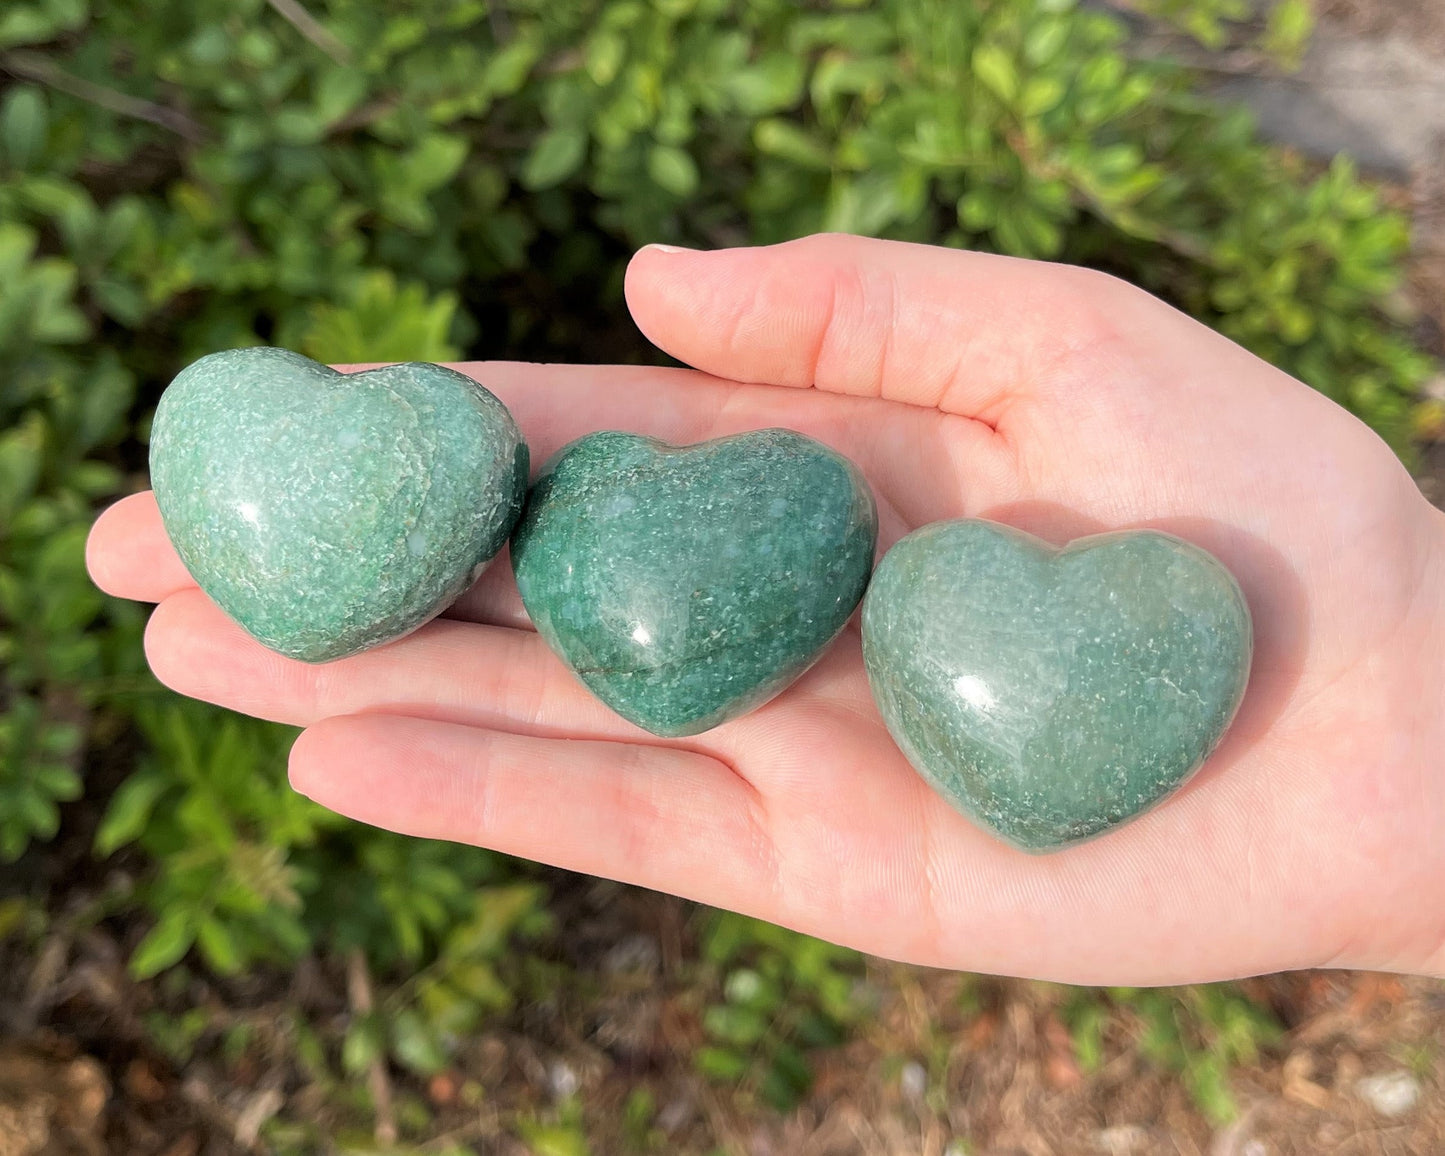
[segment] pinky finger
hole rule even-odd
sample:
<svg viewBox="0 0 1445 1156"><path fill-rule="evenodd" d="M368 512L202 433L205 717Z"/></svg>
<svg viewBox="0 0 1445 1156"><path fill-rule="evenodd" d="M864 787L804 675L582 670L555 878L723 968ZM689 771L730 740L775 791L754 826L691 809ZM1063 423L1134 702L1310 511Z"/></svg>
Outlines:
<svg viewBox="0 0 1445 1156"><path fill-rule="evenodd" d="M762 805L753 787L720 760L698 753L659 746L603 741L538 738L462 725L395 716L359 715L331 717L302 732L291 753L290 778L296 790L330 809L357 820L410 835L469 843L563 868L670 892L714 905L749 910L766 918L766 897L774 893L773 858Z"/></svg>

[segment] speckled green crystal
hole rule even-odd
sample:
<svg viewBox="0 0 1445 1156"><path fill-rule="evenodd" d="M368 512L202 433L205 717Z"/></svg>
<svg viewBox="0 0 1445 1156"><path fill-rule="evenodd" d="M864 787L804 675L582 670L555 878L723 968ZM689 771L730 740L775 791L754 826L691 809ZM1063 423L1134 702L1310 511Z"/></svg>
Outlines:
<svg viewBox="0 0 1445 1156"><path fill-rule="evenodd" d="M878 521L870 490L856 466L827 447L792 431L773 428L679 448L624 432L591 434L563 449L542 471L512 542L512 559L522 600L540 634L596 695L618 713L659 736L696 734L761 705L804 672L845 625L863 593L872 563Z"/></svg>
<svg viewBox="0 0 1445 1156"><path fill-rule="evenodd" d="M399 637L425 622L457 597L505 542L525 500L528 449L504 404L472 379L438 365L409 363L347 375L285 350L262 347L211 354L185 369L164 393L155 416L150 447L151 480L168 535L197 584L232 618L263 644L285 655L313 662L336 659Z"/></svg>
<svg viewBox="0 0 1445 1156"><path fill-rule="evenodd" d="M1243 696L1251 660L1252 627L1245 601L1232 575L1213 556L1171 535L1150 531L1124 531L1080 539L1059 551L1026 533L993 523L967 520L929 525L899 541L880 562L863 605L863 643L868 678L887 726L911 763L953 806L1014 845L1029 851L1053 850L1102 833L1159 802L1189 779L1222 737Z"/></svg>

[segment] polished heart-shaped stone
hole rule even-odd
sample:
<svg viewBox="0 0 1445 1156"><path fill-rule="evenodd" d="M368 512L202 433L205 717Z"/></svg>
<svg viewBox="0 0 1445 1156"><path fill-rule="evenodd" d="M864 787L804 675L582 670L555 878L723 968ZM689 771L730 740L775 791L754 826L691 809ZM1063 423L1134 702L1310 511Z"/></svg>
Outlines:
<svg viewBox="0 0 1445 1156"><path fill-rule="evenodd" d="M878 523L871 493L857 468L834 450L792 431L771 428L680 448L628 433L594 433L567 446L543 468L513 539L512 558L521 598L540 634L595 694L613 710L657 735L694 735L764 703L804 672L845 625L867 586Z"/></svg>
<svg viewBox="0 0 1445 1156"><path fill-rule="evenodd" d="M1123 531L1082 538L1060 550L1016 529L976 519L928 525L899 541L879 564L863 606L863 643L867 674L885 723L912 765L955 807L1009 842L1028 851L1049 851L1098 835L1161 801L1190 778L1221 738L1243 697L1251 660L1253 627L1246 604L1234 577L1212 555L1173 536L1153 531Z"/></svg>
<svg viewBox="0 0 1445 1156"><path fill-rule="evenodd" d="M506 541L525 499L529 451L503 403L469 377L436 364L408 363L346 375L286 350L261 347L211 354L185 369L163 394L153 424L150 452L151 480L167 533L195 581L227 614L266 647L314 663L340 658L404 635L432 617L458 596Z"/></svg>

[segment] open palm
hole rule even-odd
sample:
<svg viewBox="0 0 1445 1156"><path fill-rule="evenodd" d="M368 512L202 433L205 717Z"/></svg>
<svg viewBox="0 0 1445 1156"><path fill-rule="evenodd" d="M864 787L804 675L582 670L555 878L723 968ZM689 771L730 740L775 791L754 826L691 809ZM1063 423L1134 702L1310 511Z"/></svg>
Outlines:
<svg viewBox="0 0 1445 1156"><path fill-rule="evenodd" d="M1432 899L1445 872L1442 586L1445 528L1385 445L1342 409L1142 292L1083 269L827 235L775 247L703 253L646 248L629 269L628 298L638 324L658 345L701 370L485 364L461 366L508 403L540 461L567 441L595 429L625 429L684 443L771 425L796 428L858 461L878 496L882 548L926 522L963 516L993 517L1057 541L1104 529L1151 526L1176 532L1219 555L1241 580L1256 622L1257 650L1246 703L1223 744L1192 784L1161 808L1098 840L1045 858L1022 855L973 826L924 785L893 745L867 690L855 622L804 679L759 711L689 740L658 740L593 700L528 627L505 562L495 565L445 617L393 645L321 667L285 660L251 641L197 590L167 542L150 494L133 496L105 512L91 536L90 565L99 585L120 596L159 602L146 638L155 673L179 692L306 728L291 754L292 783L328 807L395 830L477 844L734 908L868 951L913 962L1085 982L1179 982L1326 963L1439 970L1445 951L1445 907Z"/></svg>

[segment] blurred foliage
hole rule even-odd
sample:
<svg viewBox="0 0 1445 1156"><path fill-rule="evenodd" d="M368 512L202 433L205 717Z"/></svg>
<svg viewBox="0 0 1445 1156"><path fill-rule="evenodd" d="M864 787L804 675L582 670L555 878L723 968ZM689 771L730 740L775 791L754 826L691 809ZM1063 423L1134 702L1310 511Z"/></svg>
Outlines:
<svg viewBox="0 0 1445 1156"><path fill-rule="evenodd" d="M1238 1113L1227 1079L1234 1066L1255 1063L1261 1050L1279 1040L1283 1031L1272 1015L1228 984L1175 989L1110 989L1105 992L1079 990L1064 1010L1081 1067L1087 1072L1095 1071L1104 1063L1106 1030L1120 1017L1126 1019L1129 1042L1144 1060L1179 1074L1195 1103L1213 1125L1230 1123Z"/></svg>
<svg viewBox="0 0 1445 1156"><path fill-rule="evenodd" d="M1219 50L1237 39L1238 22L1247 21L1255 15L1255 5L1249 0L1121 0L1125 7L1182 30L1206 47ZM1312 0L1277 0L1266 8L1263 25L1254 39L1254 46L1270 56L1275 63L1291 70L1297 68L1315 24L1315 13Z"/></svg>
<svg viewBox="0 0 1445 1156"><path fill-rule="evenodd" d="M806 1055L807 1049L840 1044L847 1036L847 1029L866 1009L866 1001L858 998L862 963L857 953L758 920L727 912L714 912L702 937L702 957L723 997L706 1008L701 1022L709 1043L697 1051L693 1060L699 1072L710 1079L725 1082L783 1112L796 1106L811 1088L812 1078Z"/></svg>
<svg viewBox="0 0 1445 1156"><path fill-rule="evenodd" d="M98 503L141 484L147 421L162 385L186 362L214 349L271 341L329 361L496 356L594 360L650 357L626 322L619 285L626 255L649 240L709 246L842 230L1097 265L1145 285L1356 411L1402 450L1427 361L1402 334L1395 305L1408 226L1343 158L1323 172L1257 140L1248 115L1210 104L1179 65L1130 59L1118 19L1066 0L310 0L307 6L250 0L8 0L0 17L0 861L52 836L88 780L113 793L94 848L144 865L138 898L151 926L130 960L136 975L159 973L190 956L218 974L359 950L388 988L373 1018L357 1015L343 1062L351 1071L383 1053L422 1073L436 1067L459 1036L512 997L504 947L512 935L545 932L542 896L503 858L415 842L349 825L290 795L283 780L287 732L165 696L142 669L139 611L98 596L84 575L84 533ZM847 955L724 919L707 942L724 993L705 1018L711 1044L698 1063L715 1076L743 1070L760 1097L783 1106L806 1089L805 1047L836 1036L849 1023ZM1139 6L1214 44L1243 9L1236 0L1140 0ZM1309 35L1309 5L1280 0L1258 35L1287 64ZM1195 1055L1187 1040L1159 1053Z"/></svg>

